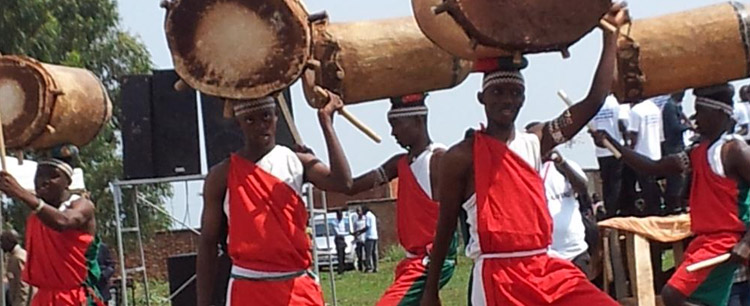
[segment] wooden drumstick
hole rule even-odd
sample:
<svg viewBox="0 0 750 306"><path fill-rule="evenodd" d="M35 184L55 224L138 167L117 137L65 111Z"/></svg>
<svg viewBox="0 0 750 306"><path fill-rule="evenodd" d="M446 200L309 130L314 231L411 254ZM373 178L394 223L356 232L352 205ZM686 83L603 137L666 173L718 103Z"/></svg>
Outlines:
<svg viewBox="0 0 750 306"><path fill-rule="evenodd" d="M184 91L192 88L184 81L185 80L180 79L174 83L173 87L175 91Z"/></svg>
<svg viewBox="0 0 750 306"><path fill-rule="evenodd" d="M620 151L611 143L606 139L604 139L603 144L613 155L616 159L620 159L622 155ZM569 108L574 104L563 90L558 90L557 94ZM587 124L589 131L596 131L592 121Z"/></svg>
<svg viewBox="0 0 750 306"><path fill-rule="evenodd" d="M716 257L701 261L690 265L686 267L687 272L692 272L723 263L729 260L730 256L730 253L725 253L727 254L720 255Z"/></svg>
<svg viewBox="0 0 750 306"><path fill-rule="evenodd" d="M340 114L352 124L370 138L377 143L380 143L382 140L380 136L354 116L343 107L338 110L339 115ZM315 94L327 101L330 97L327 91L319 86L314 86L314 90Z"/></svg>
<svg viewBox="0 0 750 306"><path fill-rule="evenodd" d="M296 145L303 145L301 137L291 115L287 102L283 93L279 93L277 97L282 114L287 124Z"/></svg>

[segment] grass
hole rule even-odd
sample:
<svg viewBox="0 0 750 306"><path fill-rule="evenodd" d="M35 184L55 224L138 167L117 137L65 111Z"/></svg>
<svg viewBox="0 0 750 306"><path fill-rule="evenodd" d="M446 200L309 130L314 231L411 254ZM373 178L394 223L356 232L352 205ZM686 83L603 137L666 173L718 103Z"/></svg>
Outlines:
<svg viewBox="0 0 750 306"><path fill-rule="evenodd" d="M370 306L375 304L386 289L393 281L395 267L403 257L403 252L398 246L388 250L380 262L378 268L378 273L363 273L356 271L349 271L343 275L334 277L338 305L345 306ZM469 275L472 265L472 261L464 256L460 252L457 269L449 283L440 291L441 300L443 305L466 305ZM326 302L329 305L333 305L333 295L331 289L329 274L327 271L322 271L320 276Z"/></svg>

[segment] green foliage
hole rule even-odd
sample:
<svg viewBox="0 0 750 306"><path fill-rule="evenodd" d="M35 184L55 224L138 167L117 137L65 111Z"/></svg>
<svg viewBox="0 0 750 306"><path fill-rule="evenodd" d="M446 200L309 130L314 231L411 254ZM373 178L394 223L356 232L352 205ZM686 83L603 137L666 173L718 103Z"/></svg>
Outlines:
<svg viewBox="0 0 750 306"><path fill-rule="evenodd" d="M119 78L125 75L150 73L151 65L150 57L144 45L134 36L120 29L116 2L112 0L3 0L0 12L0 53L26 55L47 63L87 68L92 71L102 80L114 104L113 120L109 122L94 141L81 149L81 166L84 170L86 185L97 207L98 232L107 244L114 245L115 216L111 194L108 185L110 181L122 177L122 160L118 150L119 144ZM139 209L142 227L147 238L153 232L167 228L169 224L167 218L141 205ZM172 195L168 184L141 187L139 191L144 193L153 203L162 204L164 199ZM9 204L7 210L10 221L19 232L23 229L24 217L29 211L23 205ZM129 219L125 220L127 226L132 226L132 205L126 205ZM132 199L131 191L125 191L124 200Z"/></svg>

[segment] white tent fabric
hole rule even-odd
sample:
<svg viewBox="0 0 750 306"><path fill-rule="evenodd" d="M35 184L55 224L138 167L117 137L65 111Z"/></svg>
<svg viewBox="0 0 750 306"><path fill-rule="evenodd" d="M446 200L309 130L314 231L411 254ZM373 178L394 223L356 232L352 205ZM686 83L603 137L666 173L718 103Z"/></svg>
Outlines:
<svg viewBox="0 0 750 306"><path fill-rule="evenodd" d="M22 164L19 164L18 159L6 155L7 172L14 176L21 186L34 193L34 181L37 165L36 161L24 160ZM85 190L85 186L82 169L76 168L74 171L72 182L70 189L73 190Z"/></svg>

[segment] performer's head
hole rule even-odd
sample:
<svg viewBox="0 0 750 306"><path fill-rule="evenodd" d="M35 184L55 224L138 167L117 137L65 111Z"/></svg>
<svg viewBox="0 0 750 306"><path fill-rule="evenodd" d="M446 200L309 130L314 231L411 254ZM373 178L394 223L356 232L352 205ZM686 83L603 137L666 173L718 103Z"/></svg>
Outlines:
<svg viewBox="0 0 750 306"><path fill-rule="evenodd" d="M391 127L391 133L401 147L408 148L414 145L423 138L427 136L427 116L428 110L425 104L427 93L418 93L399 97L391 98L391 109L387 112L388 121Z"/></svg>
<svg viewBox="0 0 750 306"><path fill-rule="evenodd" d="M0 236L0 249L1 247L4 252L10 252L14 249L16 245L18 245L19 236L17 232L15 230L11 229L12 230L4 230Z"/></svg>
<svg viewBox="0 0 750 306"><path fill-rule="evenodd" d="M337 220L342 220L343 218L343 212L341 210L337 210L336 212L336 216Z"/></svg>
<svg viewBox="0 0 750 306"><path fill-rule="evenodd" d="M75 146L69 145L64 145L49 150L46 155L37 162L37 168L34 181L36 194L46 202L51 205L55 205L61 203L68 191L68 189L72 183L72 179L74 170L74 162L78 154L78 150Z"/></svg>
<svg viewBox="0 0 750 306"><path fill-rule="evenodd" d="M711 137L716 137L729 129L732 121L733 109L733 102L734 90L733 86L727 83L717 85L694 89L696 115L695 115L697 130L702 136Z"/></svg>
<svg viewBox="0 0 750 306"><path fill-rule="evenodd" d="M234 116L243 133L246 146L256 148L266 148L270 146L274 146L276 142L276 127L278 119L277 107L275 100L272 96L267 96L262 98L249 100L231 100Z"/></svg>
<svg viewBox="0 0 750 306"><path fill-rule="evenodd" d="M524 78L520 71L528 65L526 58L521 58L521 62L515 62L512 57L501 57L503 58L481 60L475 63L475 70L484 72L482 89L478 94L478 100L484 106L488 124L506 128L512 128L514 123L525 100L525 85Z"/></svg>
<svg viewBox="0 0 750 306"><path fill-rule="evenodd" d="M745 85L741 87L739 92L740 98L743 101L750 101L750 85Z"/></svg>

